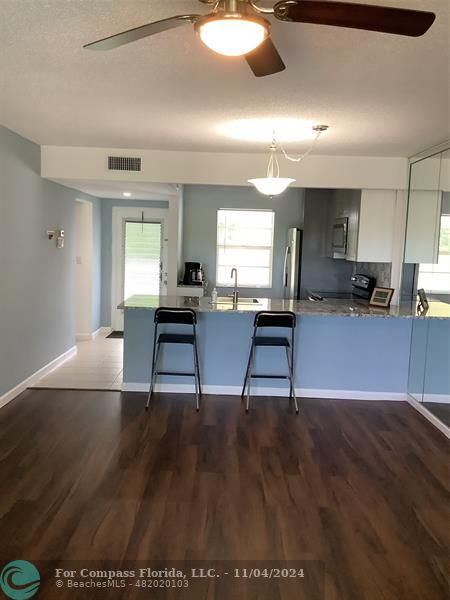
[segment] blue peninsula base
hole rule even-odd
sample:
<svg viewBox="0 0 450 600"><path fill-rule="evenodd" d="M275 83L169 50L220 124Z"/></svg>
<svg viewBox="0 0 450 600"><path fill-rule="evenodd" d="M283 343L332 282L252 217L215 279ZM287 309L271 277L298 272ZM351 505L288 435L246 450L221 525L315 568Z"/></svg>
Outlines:
<svg viewBox="0 0 450 600"><path fill-rule="evenodd" d="M402 318L352 318L345 316L322 316L298 315L296 334L296 392L299 397L321 397L400 400L406 400L412 319ZM249 352L254 316L250 313L228 312L199 312L198 317L198 333L201 374L204 394L240 394L242 386ZM149 387L154 326L154 310L134 308L125 310L124 351L124 391L147 391ZM171 346L163 351L161 369L187 371L192 370L192 352L190 346ZM257 351L256 368L259 373L287 372L284 350L263 347ZM288 381L263 379L252 382L252 393L256 395L288 395ZM179 392L194 392L193 378L163 377L158 378L156 391ZM280 332L273 331L268 334L275 335Z"/></svg>

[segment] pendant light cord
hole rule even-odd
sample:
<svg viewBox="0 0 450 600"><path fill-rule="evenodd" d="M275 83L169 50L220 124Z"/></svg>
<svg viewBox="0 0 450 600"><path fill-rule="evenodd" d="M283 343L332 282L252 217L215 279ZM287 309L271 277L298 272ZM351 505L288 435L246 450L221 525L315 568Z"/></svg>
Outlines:
<svg viewBox="0 0 450 600"><path fill-rule="evenodd" d="M322 132L326 130L327 126L316 126L318 127L313 129L316 131L316 135L307 151L300 155L294 156L288 154L284 148L281 142L278 143L283 154L286 159L292 162L297 162L297 163L301 161L311 153L315 146Z"/></svg>
<svg viewBox="0 0 450 600"><path fill-rule="evenodd" d="M295 181L294 179L284 178L280 178L280 168L277 153L279 145L285 158L293 162L299 162L311 153L322 132L328 129L328 125L317 125L312 128L316 134L308 150L301 155L297 156L288 155L281 142L277 142L275 129L273 132L266 178L249 179L249 182L253 184L260 192L266 195L277 195L283 192L289 184ZM273 185L276 181L282 184L281 187L275 187L276 192L270 191L274 189ZM264 190L263 182L269 186L269 191Z"/></svg>

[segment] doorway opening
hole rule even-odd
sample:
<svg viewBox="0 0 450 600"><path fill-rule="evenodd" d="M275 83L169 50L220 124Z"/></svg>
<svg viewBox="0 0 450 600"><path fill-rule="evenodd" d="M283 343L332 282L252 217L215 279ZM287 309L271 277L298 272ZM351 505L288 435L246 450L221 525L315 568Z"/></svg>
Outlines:
<svg viewBox="0 0 450 600"><path fill-rule="evenodd" d="M114 207L113 212L112 258L111 321L113 332L123 332L124 326L123 310L116 308L121 302L135 295L163 295L167 294L168 226L167 209L137 208Z"/></svg>
<svg viewBox="0 0 450 600"><path fill-rule="evenodd" d="M123 278L124 300L134 295L160 295L162 276L162 224L158 222L139 222L126 220L125 224L124 241L124 269Z"/></svg>

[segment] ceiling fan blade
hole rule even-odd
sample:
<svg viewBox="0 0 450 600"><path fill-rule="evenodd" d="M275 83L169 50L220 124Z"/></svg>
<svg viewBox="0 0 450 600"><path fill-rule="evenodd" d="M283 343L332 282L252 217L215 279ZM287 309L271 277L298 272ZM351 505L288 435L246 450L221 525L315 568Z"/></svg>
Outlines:
<svg viewBox="0 0 450 600"><path fill-rule="evenodd" d="M82 47L95 50L110 50L129 43L158 33L181 26L187 23L194 23L199 17L199 15L179 15L134 28L128 30L87 44Z"/></svg>
<svg viewBox="0 0 450 600"><path fill-rule="evenodd" d="M282 71L286 69L286 67L270 37L269 37L259 46L256 49L245 55L246 60L256 77L262 77L274 74Z"/></svg>
<svg viewBox="0 0 450 600"><path fill-rule="evenodd" d="M274 6L275 17L283 21L319 24L381 32L416 37L423 35L431 26L435 19L435 14L430 12L371 5L323 0L283 0Z"/></svg>

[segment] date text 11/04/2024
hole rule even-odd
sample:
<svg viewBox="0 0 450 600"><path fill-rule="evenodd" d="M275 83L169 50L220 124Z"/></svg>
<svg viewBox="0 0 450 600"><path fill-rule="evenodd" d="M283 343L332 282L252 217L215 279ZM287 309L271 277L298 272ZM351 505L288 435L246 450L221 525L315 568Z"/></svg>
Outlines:
<svg viewBox="0 0 450 600"><path fill-rule="evenodd" d="M225 572L219 573L216 569L213 568L209 569L191 569L191 578L210 578L219 577L222 575L228 576L229 575L236 578L249 578L247 579L258 578L305 578L304 569L284 568L285 569L273 568L265 568L261 569L255 568L239 568L233 569L231 573Z"/></svg>

